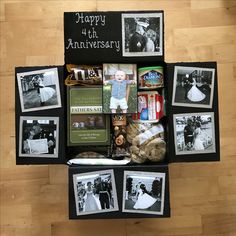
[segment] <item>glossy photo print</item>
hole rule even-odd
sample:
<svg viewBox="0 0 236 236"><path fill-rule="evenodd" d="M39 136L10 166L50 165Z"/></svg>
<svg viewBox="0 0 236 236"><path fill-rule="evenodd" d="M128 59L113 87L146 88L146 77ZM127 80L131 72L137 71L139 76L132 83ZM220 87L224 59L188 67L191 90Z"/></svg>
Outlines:
<svg viewBox="0 0 236 236"><path fill-rule="evenodd" d="M174 81L173 88L172 105L176 106L195 107L207 108L211 108L212 106L214 91L214 87L215 69L208 68L186 67L179 66L175 66L174 71Z"/></svg>
<svg viewBox="0 0 236 236"><path fill-rule="evenodd" d="M122 51L124 57L135 57L156 56L163 56L163 13L136 13L130 14L126 14L122 14L122 47L123 45Z"/></svg>
<svg viewBox="0 0 236 236"><path fill-rule="evenodd" d="M118 204L117 200L116 187L113 170L106 170L102 171L90 172L73 175L74 192L75 196L76 214L79 215L83 215L116 211L118 210Z"/></svg>
<svg viewBox="0 0 236 236"><path fill-rule="evenodd" d="M116 114L137 113L137 77L136 64L103 64L103 112L107 114Z"/></svg>
<svg viewBox="0 0 236 236"><path fill-rule="evenodd" d="M207 113L196 113L176 114L173 116L174 128L175 147L176 155L192 154L209 153L214 153L216 149L215 148L215 133L214 114L212 111Z"/></svg>
<svg viewBox="0 0 236 236"><path fill-rule="evenodd" d="M61 107L61 100L59 84L58 72L57 68L51 68L49 69L39 70L21 73L17 73L17 77L18 87L21 105L22 112L25 112L41 110L57 108Z"/></svg>
<svg viewBox="0 0 236 236"><path fill-rule="evenodd" d="M47 157L56 158L58 157L59 123L59 117L25 117L21 116L20 119L19 145L19 156L22 157L43 157L41 158Z"/></svg>
<svg viewBox="0 0 236 236"><path fill-rule="evenodd" d="M124 175L123 198L123 205L122 210L123 212L140 213L152 214L159 215L163 215L164 207L165 183L165 173L151 172L128 171L124 171Z"/></svg>

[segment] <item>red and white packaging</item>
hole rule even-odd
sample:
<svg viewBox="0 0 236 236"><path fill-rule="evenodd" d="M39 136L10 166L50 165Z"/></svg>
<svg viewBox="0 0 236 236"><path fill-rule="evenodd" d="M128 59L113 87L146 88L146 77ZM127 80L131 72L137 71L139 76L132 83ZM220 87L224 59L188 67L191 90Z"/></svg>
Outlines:
<svg viewBox="0 0 236 236"><path fill-rule="evenodd" d="M132 117L134 121L149 122L157 122L163 117L164 113L164 97L161 95L156 91L149 91L145 92L138 92L138 113L134 114L133 115Z"/></svg>

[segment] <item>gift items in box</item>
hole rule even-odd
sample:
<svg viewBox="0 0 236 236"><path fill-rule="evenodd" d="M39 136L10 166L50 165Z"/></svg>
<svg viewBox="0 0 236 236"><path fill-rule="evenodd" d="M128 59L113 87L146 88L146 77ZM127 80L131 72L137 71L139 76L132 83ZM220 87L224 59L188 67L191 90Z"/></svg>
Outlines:
<svg viewBox="0 0 236 236"><path fill-rule="evenodd" d="M219 142L219 124L217 82L217 70L215 62L168 63L164 62L164 11L136 11L132 12L69 12L64 14L64 32L65 66L16 67L16 164L68 164L69 182L69 219L96 218L107 218L170 217L168 164L175 162L218 161L220 157Z"/></svg>

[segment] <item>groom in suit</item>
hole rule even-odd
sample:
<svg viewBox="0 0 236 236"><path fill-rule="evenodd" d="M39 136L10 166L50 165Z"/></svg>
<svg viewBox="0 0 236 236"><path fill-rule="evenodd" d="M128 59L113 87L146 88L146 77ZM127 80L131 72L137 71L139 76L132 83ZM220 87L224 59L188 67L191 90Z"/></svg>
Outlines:
<svg viewBox="0 0 236 236"><path fill-rule="evenodd" d="M188 117L187 124L184 129L184 136L185 148L186 146L187 150L191 150L191 149L193 145L194 134L194 130L192 122L193 121L189 118Z"/></svg>
<svg viewBox="0 0 236 236"><path fill-rule="evenodd" d="M102 209L109 209L110 207L110 199L111 201L110 197L111 197L110 187L108 183L108 182L100 180L102 179L100 178L97 179L98 183L96 185L96 193L99 194L99 199L101 206Z"/></svg>

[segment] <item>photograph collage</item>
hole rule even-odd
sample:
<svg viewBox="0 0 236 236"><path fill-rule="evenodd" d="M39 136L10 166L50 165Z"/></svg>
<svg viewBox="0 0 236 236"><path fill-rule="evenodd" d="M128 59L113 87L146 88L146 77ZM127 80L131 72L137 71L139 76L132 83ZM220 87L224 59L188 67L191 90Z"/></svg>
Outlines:
<svg viewBox="0 0 236 236"><path fill-rule="evenodd" d="M73 175L74 198L77 216L92 214L97 214L107 212L119 211L118 200L116 189L116 183L113 169L109 170L97 171L77 174ZM154 172L124 171L123 180L122 208L122 212L142 214L164 215L165 184L165 173Z"/></svg>
<svg viewBox="0 0 236 236"><path fill-rule="evenodd" d="M69 219L90 218L113 218L166 217L170 216L169 181L168 171L169 163L175 162L202 161L214 160L218 158L219 143L218 116L217 72L215 62L177 63L165 63L164 58L164 17L161 11L153 12L119 13L120 44L122 49L120 53L121 59L116 61L117 55L108 54L112 59L104 61L84 57L86 63L81 59L75 64L65 61L64 65L54 66L16 68L16 164L67 164L69 175Z"/></svg>
<svg viewBox="0 0 236 236"><path fill-rule="evenodd" d="M192 113L173 114L174 139L175 145L175 154L177 155L214 153L216 152L215 135L215 119L213 109L213 102L215 78L215 69L209 68L205 68L181 66L174 66L173 90L172 101L172 106L176 106L185 107L187 112L188 108L196 109L196 112ZM202 112L205 108L208 112ZM201 112L197 112L200 107Z"/></svg>
<svg viewBox="0 0 236 236"><path fill-rule="evenodd" d="M17 82L22 113L27 114L33 112L35 116L20 116L19 123L19 157L27 157L58 158L59 152L58 153L59 139L59 117L36 115L44 110L49 110L48 115L52 113L51 109L61 108L61 96L59 83L58 70L57 68L49 68L51 69L46 69L30 71L19 73L17 73Z"/></svg>

